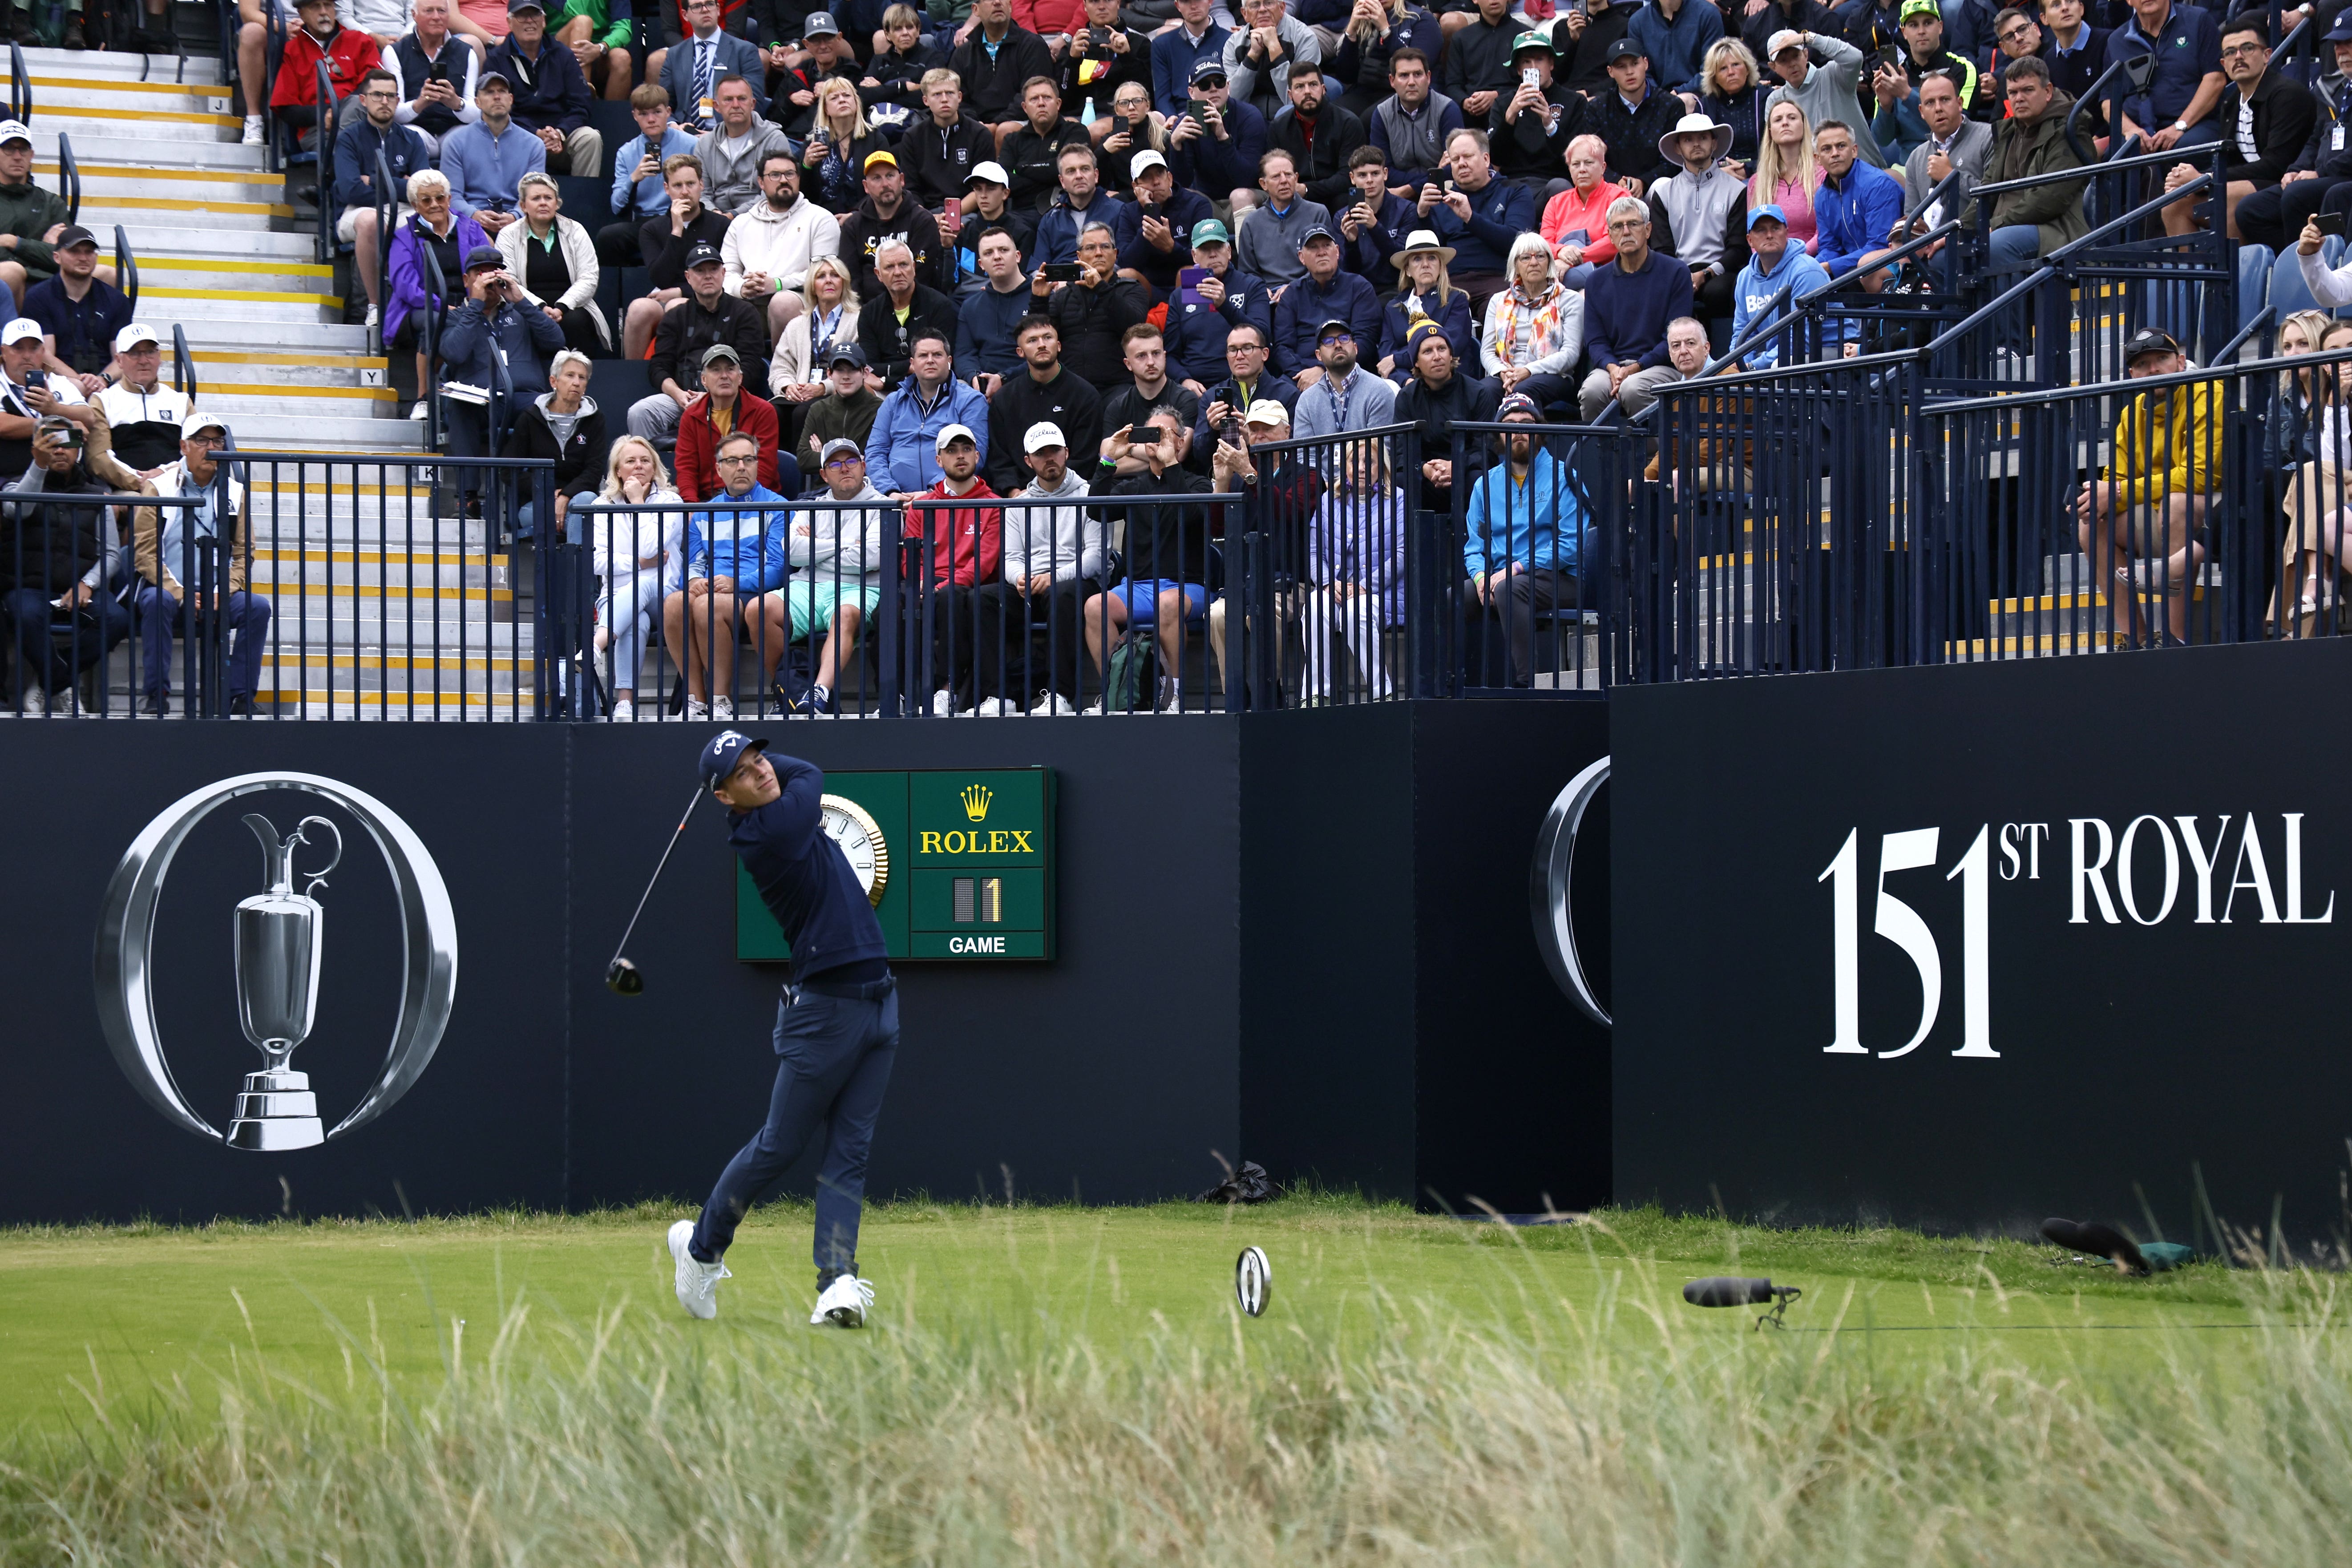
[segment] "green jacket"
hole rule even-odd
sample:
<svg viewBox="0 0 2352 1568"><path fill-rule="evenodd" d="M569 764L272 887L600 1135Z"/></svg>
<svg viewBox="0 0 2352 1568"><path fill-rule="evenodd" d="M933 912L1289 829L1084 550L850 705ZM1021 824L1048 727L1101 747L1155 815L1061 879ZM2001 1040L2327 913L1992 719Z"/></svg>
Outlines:
<svg viewBox="0 0 2352 1568"><path fill-rule="evenodd" d="M0 233L14 234L18 241L12 254L25 268L32 281L53 275L56 269L52 245L43 237L52 228L68 222L68 207L60 196L29 181L21 186L0 184Z"/></svg>
<svg viewBox="0 0 2352 1568"><path fill-rule="evenodd" d="M557 18L550 24L550 32L556 31L576 17L584 16L591 20L593 39L609 49L625 49L631 40L632 27L629 19L611 20L605 0L569 0Z"/></svg>
<svg viewBox="0 0 2352 1568"><path fill-rule="evenodd" d="M862 452L873 428L881 402L879 395L865 388L845 399L828 389L825 395L807 405L803 440L795 454L807 484L821 483L817 457L825 442L843 436L858 443Z"/></svg>
<svg viewBox="0 0 2352 1568"><path fill-rule="evenodd" d="M2083 166L2063 135L2063 126L2074 100L2059 91L2041 118L2030 126L2010 119L2000 123L1982 179L1988 184ZM2000 193L1996 197L1990 222L1993 228L2031 223L2039 228L2038 256L2045 257L2064 244L2089 232L2083 205L2087 180L2053 182L2019 191Z"/></svg>

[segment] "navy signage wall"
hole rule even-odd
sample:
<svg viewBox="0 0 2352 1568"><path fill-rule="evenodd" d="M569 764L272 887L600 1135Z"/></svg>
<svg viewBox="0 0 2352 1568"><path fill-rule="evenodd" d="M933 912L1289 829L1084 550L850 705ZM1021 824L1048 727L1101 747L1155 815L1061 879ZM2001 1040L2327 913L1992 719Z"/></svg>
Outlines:
<svg viewBox="0 0 2352 1568"><path fill-rule="evenodd" d="M2337 1178L2352 1128L2352 1045L2340 984L2352 923L2352 813L2340 801L2352 744L2326 714L2352 679L2352 642L2313 643L1729 681L1620 691L1614 712L1615 1196L1790 1221L1883 1219L1941 1228L2021 1228L2054 1214L2145 1224L2141 1196L2172 1239L2192 1234L2195 1164L2222 1219L2267 1226L2275 1196L2290 1239L2306 1244L2341 1226Z"/></svg>
<svg viewBox="0 0 2352 1568"><path fill-rule="evenodd" d="M10 726L0 814L13 827L1 916L10 981L0 1092L16 1115L0 1152L0 1222L599 1205L700 1194L764 1112L780 967L737 957L735 865L719 810L703 801L629 947L646 994L618 999L601 982L614 942L694 785L700 727L54 722ZM1607 1172L1607 1049L1552 985L1535 948L1527 883L1536 826L1558 789L1607 743L1601 704L1386 704L1374 710L1124 721L772 723L763 732L837 774L1050 768L1055 945L1042 962L901 964L904 1041L870 1176L877 1194L1002 1192L1118 1202L1191 1194L1219 1178L1218 1155L1428 1204L1592 1202Z"/></svg>

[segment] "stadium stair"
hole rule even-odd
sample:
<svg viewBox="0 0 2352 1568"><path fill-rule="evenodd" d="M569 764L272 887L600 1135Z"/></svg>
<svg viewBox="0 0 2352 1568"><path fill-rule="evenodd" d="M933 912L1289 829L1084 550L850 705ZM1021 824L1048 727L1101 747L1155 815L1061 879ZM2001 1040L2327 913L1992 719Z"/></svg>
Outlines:
<svg viewBox="0 0 2352 1568"><path fill-rule="evenodd" d="M215 59L175 58L34 47L26 51L33 97L37 180L58 188L58 135L69 136L82 186L79 217L110 255L115 226L122 227L139 268L139 319L163 332L184 329L198 381L197 405L230 419L238 447L314 456L255 471L254 586L272 596L277 616L257 701L265 711L367 717L389 705L392 717L506 717L530 710L531 617L518 614L510 557L486 545L483 526L431 512L432 469L353 468L351 457L423 454L425 428L398 403L385 358L367 353L363 327L347 322L333 268L318 261L313 210L289 202L286 175L268 171L263 149L240 145L241 126ZM128 653L118 653L112 678L118 695L131 691ZM209 25L181 17L184 38Z"/></svg>

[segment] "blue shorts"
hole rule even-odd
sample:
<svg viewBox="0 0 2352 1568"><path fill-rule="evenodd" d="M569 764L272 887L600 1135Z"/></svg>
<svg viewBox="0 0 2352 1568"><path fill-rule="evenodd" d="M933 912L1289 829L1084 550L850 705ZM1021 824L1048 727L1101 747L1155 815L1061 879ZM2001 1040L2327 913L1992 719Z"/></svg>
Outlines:
<svg viewBox="0 0 2352 1568"><path fill-rule="evenodd" d="M1186 619L1190 620L1204 614L1212 597L1205 585L1181 583L1171 580L1130 580L1110 591L1126 603L1129 625L1147 626L1155 625L1159 597L1162 593L1181 587L1184 599Z"/></svg>

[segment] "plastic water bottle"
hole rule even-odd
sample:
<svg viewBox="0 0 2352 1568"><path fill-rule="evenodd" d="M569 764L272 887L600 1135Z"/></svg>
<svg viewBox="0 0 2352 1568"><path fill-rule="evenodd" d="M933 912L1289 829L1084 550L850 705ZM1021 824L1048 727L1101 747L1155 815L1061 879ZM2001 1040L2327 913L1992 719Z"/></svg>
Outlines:
<svg viewBox="0 0 2352 1568"><path fill-rule="evenodd" d="M1090 127L1096 116L1095 99L1090 94L1084 100L1080 120L1081 124Z"/></svg>

